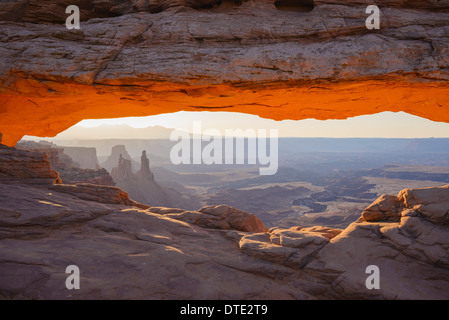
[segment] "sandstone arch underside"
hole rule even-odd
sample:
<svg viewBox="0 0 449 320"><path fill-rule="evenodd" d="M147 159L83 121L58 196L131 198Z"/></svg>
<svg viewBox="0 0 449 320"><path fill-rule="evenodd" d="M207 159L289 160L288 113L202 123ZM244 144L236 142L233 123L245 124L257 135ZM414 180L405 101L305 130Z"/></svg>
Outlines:
<svg viewBox="0 0 449 320"><path fill-rule="evenodd" d="M243 112L277 120L314 118L319 119L343 119L348 117L385 111L402 111L436 121L449 122L449 0L391 1L379 0L381 26L380 30L368 30L365 25L367 5L374 4L368 0L315 0L312 6L307 2L307 10L296 10L294 4L279 11L274 0L229 2L217 0L101 1L80 1L81 30L67 30L65 26L65 7L71 3L65 0L45 1L12 0L0 3L0 128L3 143L12 146L25 135L53 136L84 119L150 115L180 111L226 111Z"/></svg>

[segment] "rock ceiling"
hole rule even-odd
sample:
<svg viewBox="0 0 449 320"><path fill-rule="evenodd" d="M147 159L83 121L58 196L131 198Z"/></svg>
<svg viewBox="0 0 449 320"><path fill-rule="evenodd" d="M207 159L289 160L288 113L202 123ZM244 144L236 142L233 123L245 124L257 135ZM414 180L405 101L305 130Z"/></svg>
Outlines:
<svg viewBox="0 0 449 320"><path fill-rule="evenodd" d="M343 119L348 117L385 111L402 111L436 121L449 122L449 0L395 1L376 0L380 8L380 29L368 30L365 25L368 14L364 11L373 1L357 0L339 1L329 0L224 2L215 0L187 0L131 1L105 0L79 1L81 16L81 30L68 30L65 26L67 0L0 2L0 131L3 135L2 143L12 146L24 135L53 136L84 119L150 115L180 111L224 111L243 112L277 120L288 119Z"/></svg>

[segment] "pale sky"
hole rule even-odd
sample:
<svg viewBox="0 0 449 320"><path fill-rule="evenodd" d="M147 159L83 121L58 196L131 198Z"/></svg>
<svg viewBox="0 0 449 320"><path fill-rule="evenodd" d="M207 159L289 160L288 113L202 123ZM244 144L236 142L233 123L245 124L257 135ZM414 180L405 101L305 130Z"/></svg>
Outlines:
<svg viewBox="0 0 449 320"><path fill-rule="evenodd" d="M449 138L449 123L436 122L401 112L396 113L390 112L355 117L344 120L319 120L311 119L296 121L291 120L277 121L261 118L257 116L239 113L225 112L182 112L168 114L162 114L154 116L91 120L84 120L56 136L55 139L111 139L115 138L128 139L161 138L161 135L165 137L170 134L170 130L160 130L156 126L168 128L179 129L192 132L194 121L200 121L202 131L209 129L215 129L224 134L226 129L278 129L279 137L307 137L360 138L437 138L442 137ZM24 136L24 139L40 141L41 137Z"/></svg>
<svg viewBox="0 0 449 320"><path fill-rule="evenodd" d="M178 112L176 113L144 117L125 118L94 120L84 120L77 124L78 129L107 125L126 124L135 128L144 128L154 126L160 126L185 130L191 132L194 121L201 121L201 130L216 129L223 133L225 129L271 129L279 129L279 137L370 137L403 138L449 137L449 123L436 122L401 112L397 113L385 112L373 115L360 116L342 120L319 120L311 119L296 121L291 120L277 121L262 118L252 115L228 112Z"/></svg>

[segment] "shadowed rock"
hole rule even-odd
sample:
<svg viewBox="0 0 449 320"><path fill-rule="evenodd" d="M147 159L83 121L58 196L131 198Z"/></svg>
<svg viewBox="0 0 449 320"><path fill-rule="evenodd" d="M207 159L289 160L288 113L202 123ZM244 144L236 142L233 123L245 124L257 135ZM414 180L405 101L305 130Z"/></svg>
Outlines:
<svg viewBox="0 0 449 320"><path fill-rule="evenodd" d="M32 153L2 146L0 154L0 164L15 158L15 165L9 172L16 174L6 183L0 179L0 298L7 299L278 299L350 298L367 299L448 299L449 273L449 230L448 217L449 185L443 187L402 190L397 197L382 196L364 211L381 212L374 219L372 214L367 222L363 216L344 230L321 227L266 228L255 216L225 205L208 207L196 211L168 208L149 208L130 200L124 192L117 188L85 184L73 185L30 184L30 175L34 178L51 174L47 160L40 158L37 170L21 174L19 168L31 167L37 160ZM69 291L65 288L65 268L73 263L81 269L81 290ZM366 268L371 265L379 266L380 273L380 290L368 290L365 284L367 277Z"/></svg>
<svg viewBox="0 0 449 320"><path fill-rule="evenodd" d="M43 184L52 184L61 182L58 172L51 170L47 156L39 152L35 152L23 150L20 150L2 145L0 145L0 180L5 181L23 181L28 183Z"/></svg>

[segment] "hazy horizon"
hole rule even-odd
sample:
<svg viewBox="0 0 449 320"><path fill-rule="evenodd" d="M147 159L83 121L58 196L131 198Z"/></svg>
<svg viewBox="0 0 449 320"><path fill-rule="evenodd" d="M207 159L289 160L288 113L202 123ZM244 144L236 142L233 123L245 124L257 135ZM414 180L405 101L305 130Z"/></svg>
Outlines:
<svg viewBox="0 0 449 320"><path fill-rule="evenodd" d="M90 119L82 121L49 140L67 140L74 139L81 140L104 139L161 139L168 138L171 131L175 129L192 132L193 122L200 121L202 131L216 128L223 136L226 129L256 129L277 129L280 138L411 138L449 138L449 123L436 122L402 112L395 113L391 112L384 112L372 115L367 115L350 118L343 120L317 120L313 119L299 120L289 120L277 121L247 114L228 112L181 112L151 116L107 119ZM37 140L47 138L43 137L24 136L23 140Z"/></svg>

